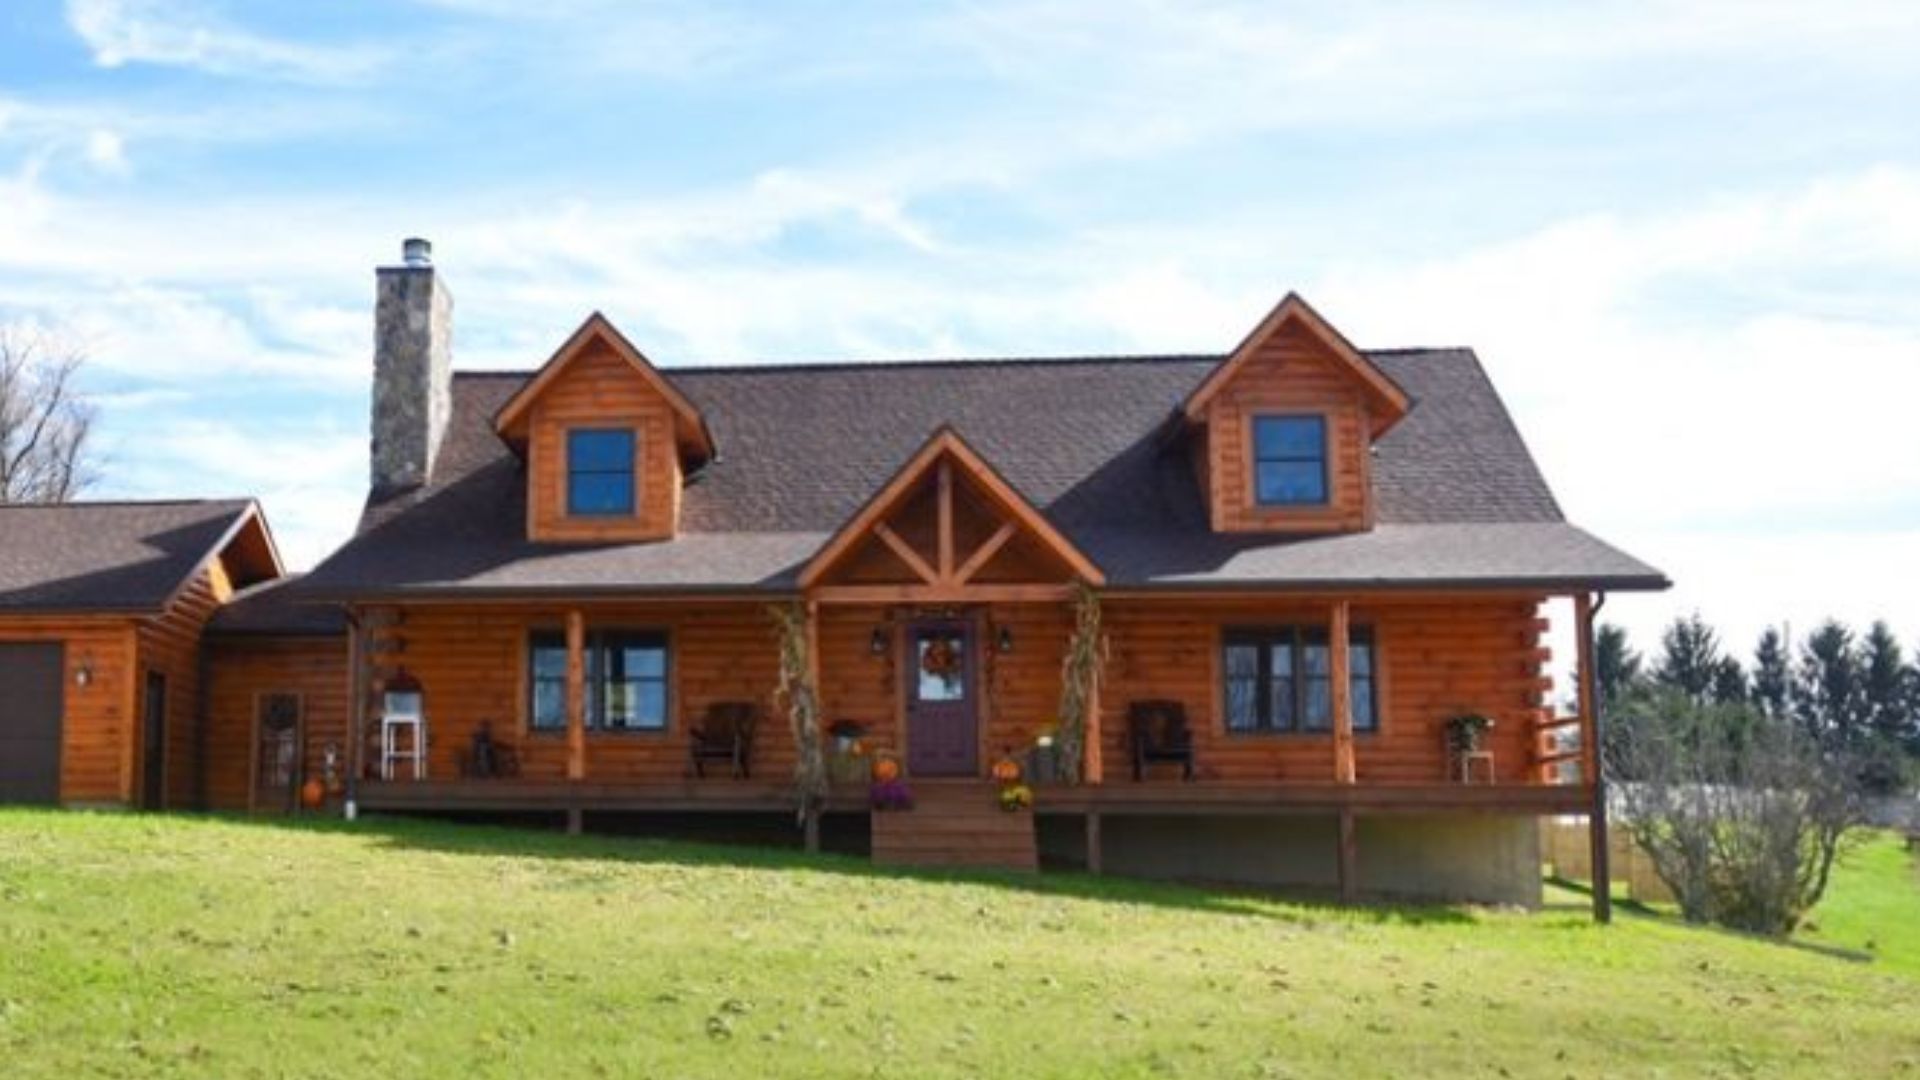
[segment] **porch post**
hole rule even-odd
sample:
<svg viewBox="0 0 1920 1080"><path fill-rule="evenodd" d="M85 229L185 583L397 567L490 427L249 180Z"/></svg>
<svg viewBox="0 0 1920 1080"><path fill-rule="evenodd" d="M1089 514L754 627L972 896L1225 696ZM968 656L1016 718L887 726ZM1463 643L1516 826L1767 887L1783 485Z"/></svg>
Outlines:
<svg viewBox="0 0 1920 1080"><path fill-rule="evenodd" d="M1100 784L1104 782L1104 761L1102 749L1103 727L1101 713L1101 690L1102 672L1096 664L1090 678L1085 705L1085 714L1082 733L1082 782L1088 784ZM1096 816L1094 828L1098 828Z"/></svg>
<svg viewBox="0 0 1920 1080"><path fill-rule="evenodd" d="M567 664L566 703L567 717L567 778L578 782L586 777L585 713L586 709L585 626L583 613L577 609L568 611L566 620Z"/></svg>
<svg viewBox="0 0 1920 1080"><path fill-rule="evenodd" d="M808 687L815 699L816 709L824 714L824 703L821 699L819 644L819 605L817 600L809 599L805 603L805 643ZM804 810L804 846L808 853L820 852L820 827L821 809L810 796Z"/></svg>
<svg viewBox="0 0 1920 1080"><path fill-rule="evenodd" d="M1348 600L1339 600L1332 605L1329 632L1331 698L1334 754L1334 779L1337 784L1351 784L1355 782L1356 772L1351 710L1350 661L1350 610Z"/></svg>
<svg viewBox="0 0 1920 1080"><path fill-rule="evenodd" d="M1590 850L1593 916L1596 922L1609 923L1611 918L1611 886L1606 788L1600 745L1600 717L1594 656L1593 623L1597 608L1592 595L1584 591L1574 596L1579 712L1581 716L1581 759L1583 780L1591 787L1592 803L1589 813Z"/></svg>
<svg viewBox="0 0 1920 1080"><path fill-rule="evenodd" d="M1338 815L1337 860L1337 878L1340 900L1345 903L1352 903L1358 896L1357 867L1357 833L1355 815L1351 810L1343 808Z"/></svg>

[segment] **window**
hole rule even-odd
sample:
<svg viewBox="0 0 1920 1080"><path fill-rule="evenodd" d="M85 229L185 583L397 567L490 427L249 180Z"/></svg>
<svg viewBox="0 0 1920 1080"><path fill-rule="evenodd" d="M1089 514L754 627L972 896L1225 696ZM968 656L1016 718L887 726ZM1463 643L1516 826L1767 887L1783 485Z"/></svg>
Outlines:
<svg viewBox="0 0 1920 1080"><path fill-rule="evenodd" d="M1328 502L1326 423L1324 416L1260 416L1255 418L1253 427L1255 496L1258 504L1265 506L1320 505Z"/></svg>
<svg viewBox="0 0 1920 1080"><path fill-rule="evenodd" d="M664 634L649 632L606 631L589 634L585 644L586 681L585 726L591 731L664 731L667 726L667 689L668 643ZM545 631L531 635L529 653L529 727L536 731L564 731L567 725L566 706L567 645L564 633Z"/></svg>
<svg viewBox="0 0 1920 1080"><path fill-rule="evenodd" d="M1274 629L1229 631L1223 638L1222 668L1226 727L1230 733L1288 732L1323 733L1332 728L1331 653L1325 627L1283 627ZM1377 730L1376 666L1370 629L1355 626L1349 633L1349 681L1353 728L1361 733Z"/></svg>
<svg viewBox="0 0 1920 1080"><path fill-rule="evenodd" d="M634 432L623 429L576 429L568 432L568 514L585 516L617 516L633 514L635 505L635 471Z"/></svg>

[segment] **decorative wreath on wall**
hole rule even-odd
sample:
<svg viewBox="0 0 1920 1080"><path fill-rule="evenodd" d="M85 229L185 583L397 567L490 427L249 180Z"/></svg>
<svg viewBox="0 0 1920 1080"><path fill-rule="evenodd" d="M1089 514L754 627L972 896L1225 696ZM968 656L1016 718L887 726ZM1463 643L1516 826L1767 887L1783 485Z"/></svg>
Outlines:
<svg viewBox="0 0 1920 1080"><path fill-rule="evenodd" d="M960 656L950 639L936 639L928 642L922 654L921 665L924 673L950 680L959 674Z"/></svg>

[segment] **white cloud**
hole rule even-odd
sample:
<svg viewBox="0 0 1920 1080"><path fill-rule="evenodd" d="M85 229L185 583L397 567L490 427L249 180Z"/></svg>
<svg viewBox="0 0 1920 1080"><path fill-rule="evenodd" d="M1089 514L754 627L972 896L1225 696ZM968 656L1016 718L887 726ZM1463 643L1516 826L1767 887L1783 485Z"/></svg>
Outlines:
<svg viewBox="0 0 1920 1080"><path fill-rule="evenodd" d="M384 52L364 45L322 46L287 41L246 31L195 5L157 0L67 0L67 22L88 45L98 66L109 68L138 63L194 68L211 74L261 76L320 82L338 82L363 77L384 63Z"/></svg>
<svg viewBox="0 0 1920 1080"><path fill-rule="evenodd" d="M122 137L115 132L104 129L96 129L88 134L84 153L90 164L102 172L118 175L125 174L129 168Z"/></svg>

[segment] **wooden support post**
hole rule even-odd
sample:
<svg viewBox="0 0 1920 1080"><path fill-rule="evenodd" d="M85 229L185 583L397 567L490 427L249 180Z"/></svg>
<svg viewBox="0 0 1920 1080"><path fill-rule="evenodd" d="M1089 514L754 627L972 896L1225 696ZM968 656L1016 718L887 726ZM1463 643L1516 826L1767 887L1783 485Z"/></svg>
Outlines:
<svg viewBox="0 0 1920 1080"><path fill-rule="evenodd" d="M364 772L367 691L365 677L365 652L363 635L359 625L360 614L348 606L346 643L348 666L346 744L343 748L345 756L344 798L342 808L342 815L350 821L357 817L359 785ZM249 803L251 807L254 791L249 787ZM257 751L250 747L250 754L257 760Z"/></svg>
<svg viewBox="0 0 1920 1080"><path fill-rule="evenodd" d="M1342 810L1338 816L1337 874L1340 899L1345 903L1354 902L1358 896L1357 863L1357 832L1355 816L1352 811Z"/></svg>
<svg viewBox="0 0 1920 1080"><path fill-rule="evenodd" d="M819 604L810 599L805 602L804 646L806 654L806 676L808 692L814 696L816 717L825 715L824 701L821 692L821 673L819 643ZM808 795L808 804L803 807L805 850L812 855L820 851L820 808Z"/></svg>
<svg viewBox="0 0 1920 1080"><path fill-rule="evenodd" d="M938 467L937 479L938 491L938 574L941 581L951 582L955 575L955 540L953 530L954 510L952 465L950 461L943 460Z"/></svg>
<svg viewBox="0 0 1920 1080"><path fill-rule="evenodd" d="M1097 875L1102 873L1103 862L1102 853L1102 820L1099 812L1090 810L1087 814L1085 839L1086 847L1086 863L1088 872Z"/></svg>
<svg viewBox="0 0 1920 1080"><path fill-rule="evenodd" d="M1104 757L1102 748L1103 736L1101 689L1102 674L1097 664L1090 681L1085 706L1085 716L1082 735L1082 782L1088 784L1100 784L1104 782Z"/></svg>
<svg viewBox="0 0 1920 1080"><path fill-rule="evenodd" d="M1593 917L1596 922L1607 923L1611 921L1611 882L1607 812L1607 796L1600 740L1601 712L1594 661L1593 622L1598 609L1591 594L1583 592L1574 596L1579 709L1582 717L1582 759L1583 780L1591 786L1592 802L1589 812L1589 829Z"/></svg>
<svg viewBox="0 0 1920 1080"><path fill-rule="evenodd" d="M566 815L566 834L570 836L577 836L583 834L584 822L584 813L581 807L575 806L567 808Z"/></svg>
<svg viewBox="0 0 1920 1080"><path fill-rule="evenodd" d="M583 613L577 609L568 612L566 619L567 663L566 703L567 715L567 778L579 782L586 777L586 741L585 737L586 701L585 621Z"/></svg>
<svg viewBox="0 0 1920 1080"><path fill-rule="evenodd" d="M1350 609L1348 601L1342 600L1332 604L1329 631L1330 673L1334 755L1334 782L1340 784L1353 784L1356 777L1355 752L1352 718L1350 668Z"/></svg>
<svg viewBox="0 0 1920 1080"><path fill-rule="evenodd" d="M804 836L805 850L810 854L817 854L821 849L821 815L818 809L810 809L806 813L804 819Z"/></svg>

